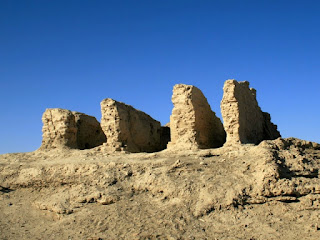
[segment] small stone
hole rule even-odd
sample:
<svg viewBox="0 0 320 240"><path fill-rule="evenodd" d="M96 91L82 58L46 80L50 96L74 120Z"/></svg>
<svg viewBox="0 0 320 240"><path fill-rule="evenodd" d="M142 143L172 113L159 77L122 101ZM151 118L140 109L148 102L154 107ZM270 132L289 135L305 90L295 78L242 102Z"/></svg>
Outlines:
<svg viewBox="0 0 320 240"><path fill-rule="evenodd" d="M97 200L97 202L103 205L109 205L116 202L117 200L117 198L112 196L102 196L101 198Z"/></svg>

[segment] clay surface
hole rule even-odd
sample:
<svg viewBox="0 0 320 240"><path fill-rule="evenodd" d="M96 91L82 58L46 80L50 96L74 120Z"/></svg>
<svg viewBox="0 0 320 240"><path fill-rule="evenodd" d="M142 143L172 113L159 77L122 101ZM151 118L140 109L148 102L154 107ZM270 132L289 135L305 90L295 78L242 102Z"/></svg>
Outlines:
<svg viewBox="0 0 320 240"><path fill-rule="evenodd" d="M182 149L197 149L214 148L222 146L224 144L226 135L220 120L211 109L211 108L202 92L194 86L182 84L175 85L173 90L172 101L174 105L170 119L171 141L168 145L168 148L175 149L177 148Z"/></svg>
<svg viewBox="0 0 320 240"><path fill-rule="evenodd" d="M224 91L223 98L221 102L221 110L223 118L225 130L227 134L227 144L244 143L250 143L257 144L264 140L271 140L280 137L280 134L277 129L277 126L272 123L269 114L261 111L256 99L256 90L252 88L249 88L249 82L246 81L242 82L238 82L234 80L227 80L224 85L223 90Z"/></svg>
<svg viewBox="0 0 320 240"><path fill-rule="evenodd" d="M130 152L154 152L159 151L165 148L164 143L161 143L161 133L162 131L160 123L145 113L136 109L129 105L108 98L101 101L101 110L102 114L101 125L104 132L107 138L107 142L105 146L106 151L118 151L122 150Z"/></svg>

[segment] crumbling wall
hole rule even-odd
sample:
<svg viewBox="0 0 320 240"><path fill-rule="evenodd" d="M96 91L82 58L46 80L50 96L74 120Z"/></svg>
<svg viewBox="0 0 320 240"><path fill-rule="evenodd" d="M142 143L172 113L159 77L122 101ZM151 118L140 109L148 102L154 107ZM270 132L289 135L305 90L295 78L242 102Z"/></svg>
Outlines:
<svg viewBox="0 0 320 240"><path fill-rule="evenodd" d="M174 105L170 119L171 141L168 145L168 148L175 149L200 149L220 147L224 144L226 136L223 126L220 120L211 109L211 108L202 92L197 88L190 85L176 84L173 89L172 101Z"/></svg>
<svg viewBox="0 0 320 240"><path fill-rule="evenodd" d="M145 113L123 103L108 98L101 101L101 110L102 114L101 125L104 132L107 138L107 142L105 145L107 151L118 151L122 150L132 152L154 152L162 150L164 148L161 142L161 123L155 120Z"/></svg>
<svg viewBox="0 0 320 240"><path fill-rule="evenodd" d="M227 144L240 143L250 143L257 144L264 140L271 140L280 137L280 134L277 129L277 126L272 123L269 114L261 111L256 99L256 90L252 88L249 88L249 82L246 81L242 82L238 82L234 80L227 80L224 85L223 92L224 90L223 98L221 102L221 110L224 123L224 127L227 134Z"/></svg>
<svg viewBox="0 0 320 240"><path fill-rule="evenodd" d="M77 148L77 129L75 121L75 117L71 111L63 109L57 108L52 109L46 109L42 117L43 126L42 131L43 132L41 149L68 148Z"/></svg>
<svg viewBox="0 0 320 240"><path fill-rule="evenodd" d="M93 117L82 113L69 111L69 110L57 108L52 109L47 109L44 113L42 118L43 124L43 129L42 127L43 135L42 144L40 149L69 148L78 149L87 149L95 147L101 145L106 142L106 138L102 130L99 122Z"/></svg>

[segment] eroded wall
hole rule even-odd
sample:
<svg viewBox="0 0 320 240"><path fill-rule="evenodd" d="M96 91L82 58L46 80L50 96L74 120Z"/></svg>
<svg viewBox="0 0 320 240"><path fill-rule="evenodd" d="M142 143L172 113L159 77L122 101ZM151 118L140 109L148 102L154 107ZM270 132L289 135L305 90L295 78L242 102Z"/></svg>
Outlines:
<svg viewBox="0 0 320 240"><path fill-rule="evenodd" d="M174 105L170 119L171 141L168 145L168 148L173 149L200 149L221 147L224 144L226 136L223 126L220 120L211 109L211 108L202 92L197 88L195 86L182 84L176 84L173 89L172 101Z"/></svg>
<svg viewBox="0 0 320 240"><path fill-rule="evenodd" d="M224 91L223 98L221 102L221 110L224 123L224 127L227 134L227 144L240 143L250 143L257 144L264 140L271 140L280 137L280 134L277 129L277 126L272 123L269 113L262 112L256 99L256 90L249 87L249 82L246 81L242 82L238 82L235 80L227 80L224 85L223 90Z"/></svg>
<svg viewBox="0 0 320 240"><path fill-rule="evenodd" d="M102 130L99 122L94 117L81 113L77 112L73 112L69 110L57 108L47 109L42 116L43 126L42 130L43 134L42 143L40 149L44 150L46 149L48 150L58 148L87 149L92 148L101 145L106 142L106 138Z"/></svg>
<svg viewBox="0 0 320 240"><path fill-rule="evenodd" d="M162 129L160 123L145 113L136 109L129 105L108 98L101 101L101 110L102 114L101 125L104 132L107 138L107 142L105 145L107 151L120 151L122 150L132 152L154 152L159 151L165 148L163 141L165 141L161 137Z"/></svg>

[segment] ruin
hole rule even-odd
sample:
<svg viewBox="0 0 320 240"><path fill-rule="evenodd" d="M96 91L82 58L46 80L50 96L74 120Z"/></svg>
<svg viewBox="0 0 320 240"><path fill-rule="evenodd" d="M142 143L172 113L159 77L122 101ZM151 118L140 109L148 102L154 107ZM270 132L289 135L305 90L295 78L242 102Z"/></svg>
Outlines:
<svg viewBox="0 0 320 240"><path fill-rule="evenodd" d="M224 123L224 127L227 134L227 144L244 143L250 143L257 144L264 140L272 140L280 137L280 133L278 131L276 126L271 121L270 115L266 112L262 112L256 99L256 90L252 88L249 88L249 82L246 81L242 82L238 82L235 80L227 80L224 85L223 90L224 91L223 98L221 102L221 110Z"/></svg>
<svg viewBox="0 0 320 240"><path fill-rule="evenodd" d="M202 92L197 88L195 86L182 84L176 84L173 89L172 101L174 105L170 119L171 142L169 142L168 147L170 149L190 149L190 150L220 147L225 143L226 135L220 119L215 115Z"/></svg>
<svg viewBox="0 0 320 240"><path fill-rule="evenodd" d="M104 145L107 151L122 151L120 150L131 152L154 152L162 150L166 147L166 135L167 131L162 128L160 123L145 113L136 109L129 105L108 98L101 101L101 108L102 116L101 123L102 129L107 137L107 141Z"/></svg>
<svg viewBox="0 0 320 240"><path fill-rule="evenodd" d="M89 149L100 145L104 142L106 142L106 138L102 130L99 122L94 117L81 113L77 112L73 112L69 110L57 108L51 109L46 109L42 117L43 126L42 130L43 134L42 143L40 149L44 150L47 149L64 148L81 149Z"/></svg>
<svg viewBox="0 0 320 240"><path fill-rule="evenodd" d="M82 150L83 149L89 149L101 145L107 141L106 137L102 129L100 124L95 117L87 115L83 113L76 112L72 112L75 117L75 119L77 130L77 148Z"/></svg>
<svg viewBox="0 0 320 240"><path fill-rule="evenodd" d="M272 124L270 114L261 111L256 98L256 90L249 87L249 81L239 82L235 80L227 80L224 85L224 92L221 104L221 110L224 123L215 115L202 92L196 86L181 84L174 85L172 99L174 106L169 124L163 126L147 114L121 102L108 98L101 101L101 110L102 114L101 125L94 117L81 113L58 108L46 109L42 117L43 125L43 137L40 149L68 148L77 149L88 149L103 145L100 150L110 152L118 151L139 152L156 152L164 149L193 150L200 149L217 148L227 144L243 144L248 143L257 144L264 140L271 140L281 137L276 125Z"/></svg>

